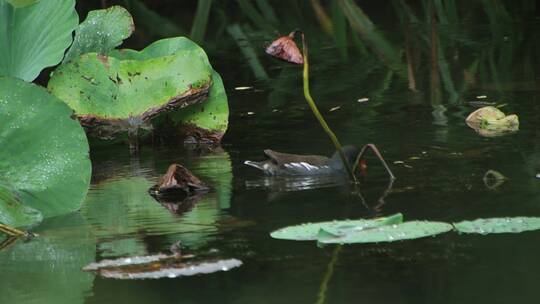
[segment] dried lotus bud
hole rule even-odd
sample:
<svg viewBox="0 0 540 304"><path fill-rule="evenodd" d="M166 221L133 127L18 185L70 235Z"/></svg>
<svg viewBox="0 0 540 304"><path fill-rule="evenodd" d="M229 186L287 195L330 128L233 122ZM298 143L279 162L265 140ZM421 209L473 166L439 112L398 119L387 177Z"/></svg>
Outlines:
<svg viewBox="0 0 540 304"><path fill-rule="evenodd" d="M265 52L268 54L288 62L301 65L303 64L303 57L294 40L295 30L287 36L283 36L279 38L274 41L266 48Z"/></svg>

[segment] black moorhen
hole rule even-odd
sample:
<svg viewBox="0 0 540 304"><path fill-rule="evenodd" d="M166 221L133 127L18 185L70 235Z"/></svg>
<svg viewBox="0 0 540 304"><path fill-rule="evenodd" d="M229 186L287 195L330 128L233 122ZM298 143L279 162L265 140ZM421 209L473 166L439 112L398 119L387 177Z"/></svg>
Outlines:
<svg viewBox="0 0 540 304"><path fill-rule="evenodd" d="M342 161L337 151L329 158L325 156L313 155L301 155L282 153L267 149L263 151L269 159L257 162L246 160L244 164L261 170L267 175L285 176L318 175L341 174L346 174L346 168L344 168ZM391 178L396 179L378 150L373 144L367 144L361 149L352 145L344 146L342 149L347 160L354 168L356 163L363 159L363 155L369 147L381 161Z"/></svg>

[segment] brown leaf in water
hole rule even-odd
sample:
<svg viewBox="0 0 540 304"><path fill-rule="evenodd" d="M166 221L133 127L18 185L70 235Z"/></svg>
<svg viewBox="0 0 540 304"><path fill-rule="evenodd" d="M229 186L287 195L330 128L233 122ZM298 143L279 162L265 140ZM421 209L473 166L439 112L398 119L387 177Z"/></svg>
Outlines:
<svg viewBox="0 0 540 304"><path fill-rule="evenodd" d="M206 191L209 189L207 185L194 175L186 168L179 164L173 164L169 166L166 174L161 178L158 184L150 189L158 196L163 195L179 195L188 196L202 191Z"/></svg>
<svg viewBox="0 0 540 304"><path fill-rule="evenodd" d="M288 62L301 65L303 64L303 57L294 40L295 30L287 36L283 36L279 38L274 41L266 48L265 52L270 55Z"/></svg>

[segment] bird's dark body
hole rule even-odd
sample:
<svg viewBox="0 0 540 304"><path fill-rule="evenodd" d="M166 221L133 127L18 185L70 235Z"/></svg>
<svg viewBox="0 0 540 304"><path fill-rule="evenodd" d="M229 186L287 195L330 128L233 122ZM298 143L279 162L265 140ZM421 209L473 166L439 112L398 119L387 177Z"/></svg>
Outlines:
<svg viewBox="0 0 540 304"><path fill-rule="evenodd" d="M313 155L302 155L283 153L270 150L263 150L268 159L260 162L245 161L245 164L263 171L266 175L285 176L295 176L341 174L346 174L343 164L337 152L330 158L325 156ZM354 146L346 146L342 148L350 164L353 164L360 150Z"/></svg>

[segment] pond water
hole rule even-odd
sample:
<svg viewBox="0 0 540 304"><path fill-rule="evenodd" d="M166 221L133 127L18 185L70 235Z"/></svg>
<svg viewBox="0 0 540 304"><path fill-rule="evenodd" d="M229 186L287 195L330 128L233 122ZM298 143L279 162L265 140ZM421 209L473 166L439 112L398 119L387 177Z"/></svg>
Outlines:
<svg viewBox="0 0 540 304"><path fill-rule="evenodd" d="M535 302L540 278L540 231L517 234L487 235L461 235L452 232L435 237L392 243L319 247L313 242L297 242L271 239L268 233L279 228L300 223L352 218L370 218L402 212L406 220L432 220L450 222L480 218L514 216L540 216L540 180L534 178L540 168L539 133L539 78L533 73L501 70L496 82L492 70L487 70L453 99L442 83L437 94L430 90L429 61L424 60L418 70L417 92L409 91L407 79L391 73L376 59L363 60L350 48L349 59L340 59L334 44L318 41L312 53L312 92L326 118L343 143L360 145L375 142L398 178L391 186L376 159L368 158L367 176L363 177L361 188L362 200L346 186L327 181L312 184L264 177L257 171L243 165L243 161L263 159L262 150L268 148L289 153L332 154L332 146L302 99L300 68L266 58L262 59L270 80L256 80L248 63L239 59L235 44L230 40L229 47L209 53L224 79L231 109L230 126L220 149L210 152L186 149L180 141L143 146L138 156L130 156L127 146L92 147L93 177L90 192L80 212L46 220L34 230L40 237L28 242L20 242L0 253L1 303L352 303L488 303ZM181 241L183 252L239 259L244 263L241 267L213 274L154 280L119 280L103 278L80 270L87 264L105 259L165 252L177 241ZM212 191L197 201L180 206L163 206L149 196L147 191L173 162L181 163L212 187ZM520 115L520 131L514 135L492 138L481 137L465 124L465 119L475 108L468 103L475 100L508 104L502 110ZM496 170L509 179L494 189L484 183L483 176L489 170ZM482 48L495 48L499 45L487 26L477 29ZM448 63L454 78L462 77L467 66L457 59ZM512 66L522 66L524 71L539 67L517 55L512 58ZM516 54L529 53L539 39L534 34L530 43L518 44ZM252 36L252 45L262 45L264 38ZM528 25L530 31L539 30L533 19ZM472 56L461 48L461 56ZM357 102L361 98L369 98L368 102ZM247 85L247 90L234 90Z"/></svg>

